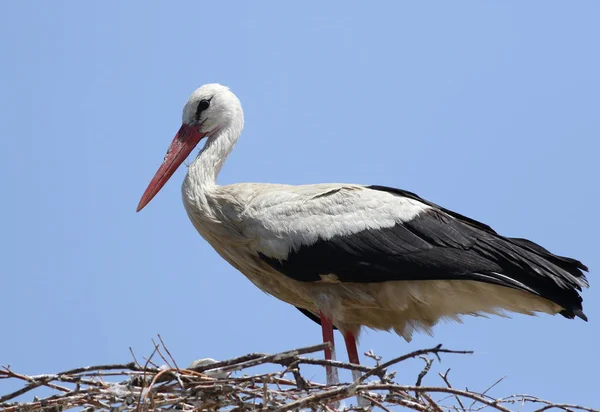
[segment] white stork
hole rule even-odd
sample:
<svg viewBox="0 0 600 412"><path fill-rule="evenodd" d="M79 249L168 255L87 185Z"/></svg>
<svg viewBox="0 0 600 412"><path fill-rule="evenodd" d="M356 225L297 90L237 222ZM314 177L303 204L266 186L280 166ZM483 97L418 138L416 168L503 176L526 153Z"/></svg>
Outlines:
<svg viewBox="0 0 600 412"><path fill-rule="evenodd" d="M325 350L326 359L334 359L333 328L339 329L344 337L350 362L359 364L356 341L363 326L380 330L393 330L409 342L414 331L430 331L440 318L458 319L458 315L496 314L509 311L530 315L541 312L586 320L579 291L588 285L584 272L587 267L575 259L556 255L528 240L501 236L488 226L437 205L401 189L351 184L319 184L299 186L245 183L218 187L216 180L223 163L239 138L244 124L242 107L237 97L227 87L209 83L194 91L183 109L182 125L171 144L162 164L140 200L138 212L153 198L201 140L206 138L206 143L190 166L182 187L183 203L190 219L200 234L221 256L262 290L296 307L311 319L321 324L324 341L330 343L332 350ZM328 368L328 383L337 381L336 369Z"/></svg>

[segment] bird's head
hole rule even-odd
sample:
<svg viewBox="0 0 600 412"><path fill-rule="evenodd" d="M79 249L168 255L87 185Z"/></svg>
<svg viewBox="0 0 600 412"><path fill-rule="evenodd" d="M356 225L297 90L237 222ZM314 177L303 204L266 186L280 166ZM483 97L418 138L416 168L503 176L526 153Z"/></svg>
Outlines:
<svg viewBox="0 0 600 412"><path fill-rule="evenodd" d="M182 125L196 126L199 132L209 135L218 130L226 127L243 116L240 102L236 96L226 87L219 84L206 84L195 90L190 97L184 107L182 117Z"/></svg>
<svg viewBox="0 0 600 412"><path fill-rule="evenodd" d="M240 128L243 124L243 112L238 98L226 87L219 84L206 84L195 90L190 97L184 107L182 117L182 125L173 140L167 152L161 165L143 195L137 207L138 211L145 207L159 191L202 139L214 135L220 130L235 126Z"/></svg>

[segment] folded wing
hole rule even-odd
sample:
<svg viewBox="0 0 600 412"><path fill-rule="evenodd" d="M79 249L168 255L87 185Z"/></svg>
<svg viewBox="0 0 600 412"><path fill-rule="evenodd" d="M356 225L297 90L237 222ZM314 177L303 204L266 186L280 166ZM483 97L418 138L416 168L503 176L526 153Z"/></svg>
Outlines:
<svg viewBox="0 0 600 412"><path fill-rule="evenodd" d="M257 245L257 252L262 259L283 274L301 282L321 282L326 281L364 283L421 280L466 280L484 282L522 290L550 300L563 308L562 315L569 318L576 316L586 320L582 310L582 300L578 292L589 285L583 273L587 268L577 260L556 255L527 239L502 237L488 226L422 199L410 192L381 186L360 187L340 185L326 190L308 188L285 196L280 194L281 202L262 202L263 207L252 211L256 230L261 230L262 245Z"/></svg>

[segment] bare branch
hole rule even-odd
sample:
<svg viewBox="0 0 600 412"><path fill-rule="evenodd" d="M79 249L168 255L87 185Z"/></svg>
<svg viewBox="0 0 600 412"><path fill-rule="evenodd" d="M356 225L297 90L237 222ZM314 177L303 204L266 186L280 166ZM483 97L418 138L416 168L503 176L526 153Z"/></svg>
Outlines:
<svg viewBox="0 0 600 412"><path fill-rule="evenodd" d="M452 386L449 381L448 376L450 369L449 370L448 368L444 374L438 373L447 386L448 388L453 389ZM460 398L456 395L454 395L455 398L460 407L461 411L466 412L466 410ZM473 404L470 405L473 406Z"/></svg>
<svg viewBox="0 0 600 412"><path fill-rule="evenodd" d="M375 368L361 377L361 381L364 382L367 378L376 374L383 371L390 366L404 361L408 359L427 354L435 354L440 361L439 354L442 353L465 354L472 354L472 351L458 351L443 349L441 343L434 348L418 350L391 360L380 365Z"/></svg>
<svg viewBox="0 0 600 412"><path fill-rule="evenodd" d="M176 370L177 369L179 373L180 372L179 368L175 360L171 354L168 348L164 342L160 334L157 334L157 338L158 337L160 341L162 346L172 362Z"/></svg>
<svg viewBox="0 0 600 412"><path fill-rule="evenodd" d="M422 380L430 370L431 367L433 362L433 359L429 359L421 356L418 358L420 358L425 361L426 364L422 371L419 373L415 386L420 386L422 382Z"/></svg>

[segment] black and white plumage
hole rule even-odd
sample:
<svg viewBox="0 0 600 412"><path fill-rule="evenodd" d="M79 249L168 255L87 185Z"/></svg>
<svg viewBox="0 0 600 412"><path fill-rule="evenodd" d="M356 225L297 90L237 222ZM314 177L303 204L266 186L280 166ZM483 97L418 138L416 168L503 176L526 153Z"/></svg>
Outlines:
<svg viewBox="0 0 600 412"><path fill-rule="evenodd" d="M163 163L141 199L138 211L149 202L198 143L206 137L206 144L189 168L182 189L185 208L194 226L219 254L262 290L299 308L303 313L322 324L324 340L333 342L332 326L344 333L351 362L359 362L354 341L363 327L395 331L408 340L415 329L428 331L439 319L506 311L530 314L541 312L585 319L579 291L588 285L583 272L588 269L579 261L555 255L529 240L503 237L486 225L431 203L410 192L386 187L343 184L321 184L301 186L250 183L219 186L214 183L225 159L235 144L243 129L243 113L238 99L225 86L204 85L194 92L184 108L182 126L172 143Z"/></svg>
<svg viewBox="0 0 600 412"><path fill-rule="evenodd" d="M317 282L323 280L322 274L327 274L339 282L370 283L396 281L437 280L469 280L507 287L531 293L551 301L563 308L561 314L568 318L576 316L587 320L582 311L582 300L578 293L587 283L582 273L587 268L576 260L555 255L536 244L525 239L501 237L490 227L421 199L413 193L397 189L371 185L368 189L385 191L395 196L412 198L432 207L407 221L388 227L376 227L349 234L336 235L329 239L321 239L291 251L286 258L281 260L261 254L262 258L278 271L300 282Z"/></svg>

